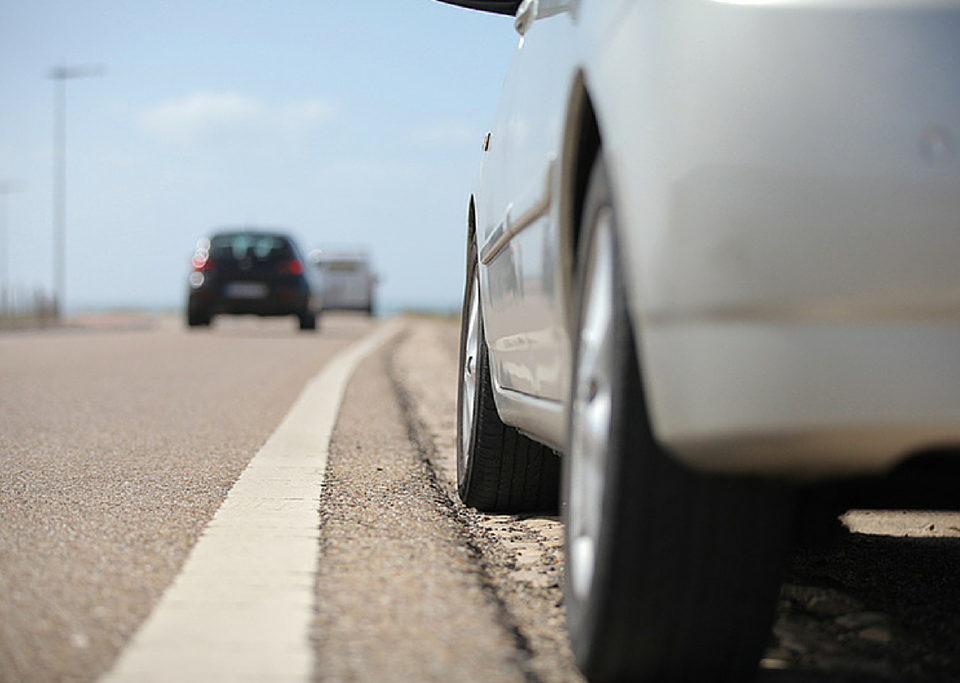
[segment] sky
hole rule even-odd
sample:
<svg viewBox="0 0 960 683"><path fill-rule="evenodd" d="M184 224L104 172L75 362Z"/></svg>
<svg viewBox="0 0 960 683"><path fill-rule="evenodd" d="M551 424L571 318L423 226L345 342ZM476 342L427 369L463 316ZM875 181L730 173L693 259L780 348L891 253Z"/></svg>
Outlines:
<svg viewBox="0 0 960 683"><path fill-rule="evenodd" d="M297 237L305 250L367 249L381 278L379 297L382 308L456 309L462 298L467 201L480 158L482 137L493 119L498 93L518 39L510 17L481 13L426 0L6 0L0 4L0 189L0 250L0 286L17 293L54 290L54 81L48 76L55 67L88 68L97 75L66 81L66 310L184 307L189 263L197 239L217 228L252 225L285 229Z"/></svg>

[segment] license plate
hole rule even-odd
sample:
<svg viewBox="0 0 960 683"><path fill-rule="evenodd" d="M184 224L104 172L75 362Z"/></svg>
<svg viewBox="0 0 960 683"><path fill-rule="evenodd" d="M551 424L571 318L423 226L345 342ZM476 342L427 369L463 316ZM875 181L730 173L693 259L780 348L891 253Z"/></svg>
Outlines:
<svg viewBox="0 0 960 683"><path fill-rule="evenodd" d="M268 293L268 288L264 283L254 282L234 282L225 284L225 294L228 298L239 299L261 299L266 297Z"/></svg>

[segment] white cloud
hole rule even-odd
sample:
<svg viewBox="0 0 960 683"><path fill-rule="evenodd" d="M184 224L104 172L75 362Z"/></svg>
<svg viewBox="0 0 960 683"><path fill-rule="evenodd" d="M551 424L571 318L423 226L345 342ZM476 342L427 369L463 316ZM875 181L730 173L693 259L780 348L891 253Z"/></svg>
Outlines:
<svg viewBox="0 0 960 683"><path fill-rule="evenodd" d="M299 102L267 103L241 94L200 92L183 98L162 102L144 111L141 116L141 122L148 131L166 141L188 146L199 144L222 143L253 137L267 139L279 137L297 138L313 130L331 117L336 110L331 104L316 100Z"/></svg>

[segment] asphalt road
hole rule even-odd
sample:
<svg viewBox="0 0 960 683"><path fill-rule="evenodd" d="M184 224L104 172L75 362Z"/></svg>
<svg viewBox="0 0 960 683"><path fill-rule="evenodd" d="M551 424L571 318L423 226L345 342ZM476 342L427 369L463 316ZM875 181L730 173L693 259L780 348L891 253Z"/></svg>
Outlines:
<svg viewBox="0 0 960 683"><path fill-rule="evenodd" d="M331 315L318 335L299 333L290 321L228 321L208 332L188 333L175 321L88 320L83 330L0 334L0 683L98 680L134 651L138 626L161 612L167 586L181 584L191 547L204 547L213 515L241 484L295 409L295 400L333 356L382 323L360 317ZM317 567L306 576L313 606L305 632L311 668L299 679L275 675L274 680L357 681L516 681L539 683L579 682L563 632L562 526L556 517L487 516L462 506L455 497L455 402L457 326L453 320L404 319L397 334L360 364L347 387L330 442L307 447L326 450L324 482L316 493ZM873 513L850 516L850 526L869 533L849 533L827 548L799 548L783 587L778 618L758 680L764 683L928 683L960 680L960 517ZM196 675L176 655L162 651L153 680L239 680L238 675Z"/></svg>
<svg viewBox="0 0 960 683"><path fill-rule="evenodd" d="M179 570L189 550L253 455L277 426L303 388L331 356L371 329L373 323L359 316L328 320L319 334L299 333L291 320L257 321L223 319L211 331L186 332L178 319L151 320L122 316L85 320L81 329L0 334L0 682L91 681L105 671Z"/></svg>

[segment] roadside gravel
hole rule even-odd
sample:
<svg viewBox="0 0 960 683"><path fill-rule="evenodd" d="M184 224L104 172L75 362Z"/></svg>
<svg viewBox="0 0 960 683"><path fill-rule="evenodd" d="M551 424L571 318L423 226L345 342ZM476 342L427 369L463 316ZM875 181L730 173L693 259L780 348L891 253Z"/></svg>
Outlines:
<svg viewBox="0 0 960 683"><path fill-rule="evenodd" d="M389 372L400 398L412 438L436 475L436 480L478 552L477 559L488 582L487 587L504 612L504 619L514 628L518 646L524 653L525 667L530 680L545 683L580 683L585 680L575 666L566 636L562 593L563 529L558 516L485 515L461 503L456 491L456 408L459 336L459 322L412 320L408 334L396 348Z"/></svg>
<svg viewBox="0 0 960 683"><path fill-rule="evenodd" d="M524 683L523 651L515 647L515 639L497 604L487 591L484 569L447 497L437 487L429 465L409 438L405 417L397 403L385 367L390 347L363 363L350 383L330 446L325 480L320 498L321 540L313 637L315 644L315 681L448 682L455 672L457 680L498 683Z"/></svg>
<svg viewBox="0 0 960 683"><path fill-rule="evenodd" d="M358 368L347 392L331 444L321 500L321 542L313 636L316 656L314 679L321 683L347 681L457 681L485 683L582 683L566 642L561 591L562 529L557 517L488 516L463 506L456 494L455 435L458 326L455 322L410 318L401 337Z"/></svg>

